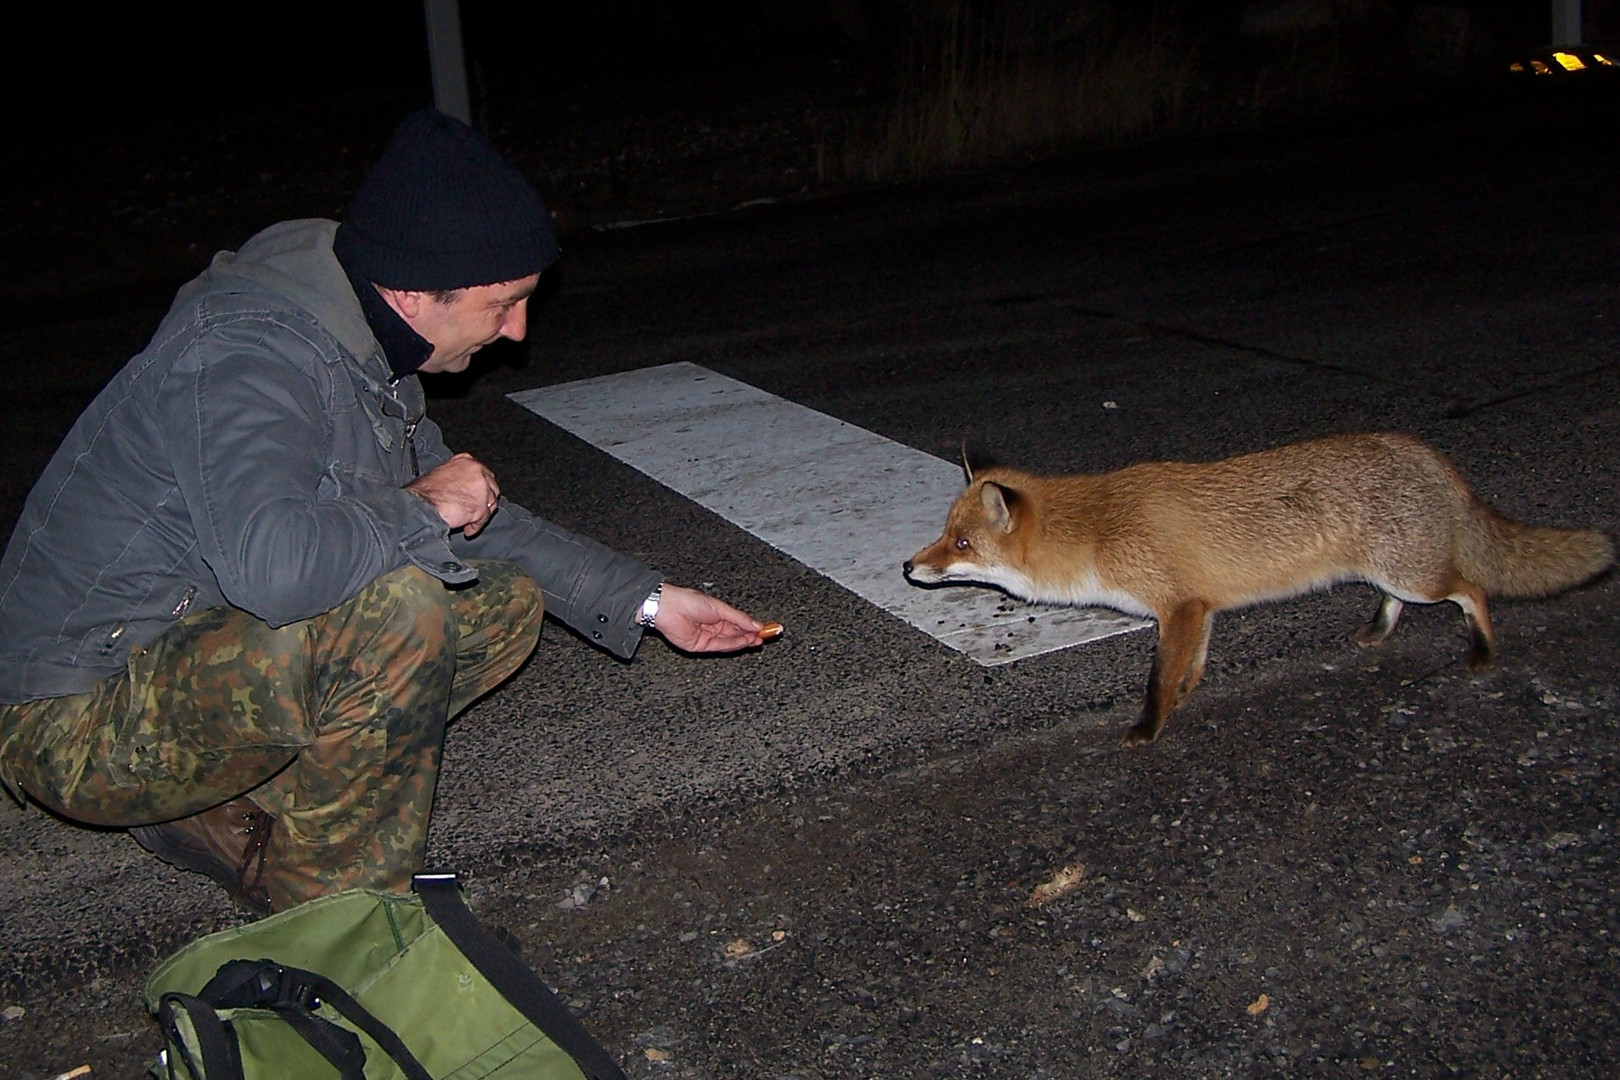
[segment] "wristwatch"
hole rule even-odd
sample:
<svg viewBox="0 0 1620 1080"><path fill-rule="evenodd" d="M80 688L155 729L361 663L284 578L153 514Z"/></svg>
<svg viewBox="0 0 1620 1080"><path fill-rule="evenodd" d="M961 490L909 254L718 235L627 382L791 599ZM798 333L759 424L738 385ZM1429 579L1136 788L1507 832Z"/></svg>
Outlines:
<svg viewBox="0 0 1620 1080"><path fill-rule="evenodd" d="M663 586L661 581L642 603L638 614L637 621L643 627L653 627L659 611Z"/></svg>

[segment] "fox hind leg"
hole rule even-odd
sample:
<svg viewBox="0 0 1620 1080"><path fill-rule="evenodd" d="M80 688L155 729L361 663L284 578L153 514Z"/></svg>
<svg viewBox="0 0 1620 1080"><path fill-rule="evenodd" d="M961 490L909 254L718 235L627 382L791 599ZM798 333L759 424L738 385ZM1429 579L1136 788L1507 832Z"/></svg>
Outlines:
<svg viewBox="0 0 1620 1080"><path fill-rule="evenodd" d="M1446 597L1462 608L1470 639L1470 648L1467 662L1470 670L1478 672L1489 668L1494 661L1496 650L1494 628L1490 618L1486 596L1483 590L1478 585L1459 577Z"/></svg>
<svg viewBox="0 0 1620 1080"><path fill-rule="evenodd" d="M1214 614L1212 606L1201 600L1191 600L1178 606L1159 622L1159 636L1142 716L1139 722L1127 730L1122 743L1128 746L1150 743L1157 738L1169 715L1184 702L1201 680L1204 673Z"/></svg>
<svg viewBox="0 0 1620 1080"><path fill-rule="evenodd" d="M1356 632L1353 639L1360 646L1374 646L1382 643L1393 630L1404 608L1404 602L1386 591L1382 595L1379 607L1371 620Z"/></svg>

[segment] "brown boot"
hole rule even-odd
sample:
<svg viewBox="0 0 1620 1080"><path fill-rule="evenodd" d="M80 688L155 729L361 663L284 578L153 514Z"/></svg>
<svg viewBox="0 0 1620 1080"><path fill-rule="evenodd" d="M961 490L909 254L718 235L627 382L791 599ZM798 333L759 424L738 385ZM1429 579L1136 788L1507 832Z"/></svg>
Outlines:
<svg viewBox="0 0 1620 1080"><path fill-rule="evenodd" d="M169 864L185 870L202 873L219 883L238 904L260 916L270 914L271 906L267 890L262 883L265 853L275 818L244 796L191 816L159 824L136 827L128 830L140 845Z"/></svg>

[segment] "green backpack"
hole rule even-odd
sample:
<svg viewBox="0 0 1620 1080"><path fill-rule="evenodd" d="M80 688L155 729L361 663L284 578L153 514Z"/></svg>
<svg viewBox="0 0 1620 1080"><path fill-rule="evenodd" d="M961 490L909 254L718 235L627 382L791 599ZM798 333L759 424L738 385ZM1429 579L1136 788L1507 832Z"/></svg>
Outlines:
<svg viewBox="0 0 1620 1080"><path fill-rule="evenodd" d="M464 905L455 873L416 875L413 895L354 890L328 895L249 924L200 938L166 960L148 979L141 1000L163 1027L166 1046L151 1074L166 1080L243 1080L337 1076L349 1080L626 1080L620 1067L518 955L487 931Z"/></svg>

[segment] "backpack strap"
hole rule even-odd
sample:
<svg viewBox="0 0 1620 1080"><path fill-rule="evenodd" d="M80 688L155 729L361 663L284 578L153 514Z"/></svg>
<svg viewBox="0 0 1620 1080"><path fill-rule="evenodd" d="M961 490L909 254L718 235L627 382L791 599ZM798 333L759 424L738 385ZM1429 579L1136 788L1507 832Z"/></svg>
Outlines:
<svg viewBox="0 0 1620 1080"><path fill-rule="evenodd" d="M626 1074L545 983L513 951L492 935L472 914L461 897L459 880L454 872L427 872L414 875L412 884L427 912L484 977L517 1009L571 1057L592 1080L627 1080Z"/></svg>
<svg viewBox="0 0 1620 1080"><path fill-rule="evenodd" d="M272 1011L334 1067L342 1080L365 1080L364 1072L366 1057L363 1045L355 1034L317 1015L308 1008L294 1004L274 1006Z"/></svg>
<svg viewBox="0 0 1620 1080"><path fill-rule="evenodd" d="M259 1008L272 1010L337 1070L344 1080L364 1080L365 1050L357 1035L316 1014L322 1004L332 1007L372 1039L394 1062L408 1080L433 1080L397 1035L338 984L319 973L279 964L267 958L254 961L238 960L225 963L199 994L206 1002L220 1008Z"/></svg>
<svg viewBox="0 0 1620 1080"><path fill-rule="evenodd" d="M176 992L168 992L159 999L158 1018L172 1051L181 1057L190 1076L210 1080L243 1080L243 1069L234 1030L228 1022L222 1019L210 1004L198 997ZM198 1055L193 1054L192 1041L185 1038L175 1015L182 1011L189 1019ZM168 1071L171 1079L174 1074L172 1065Z"/></svg>

